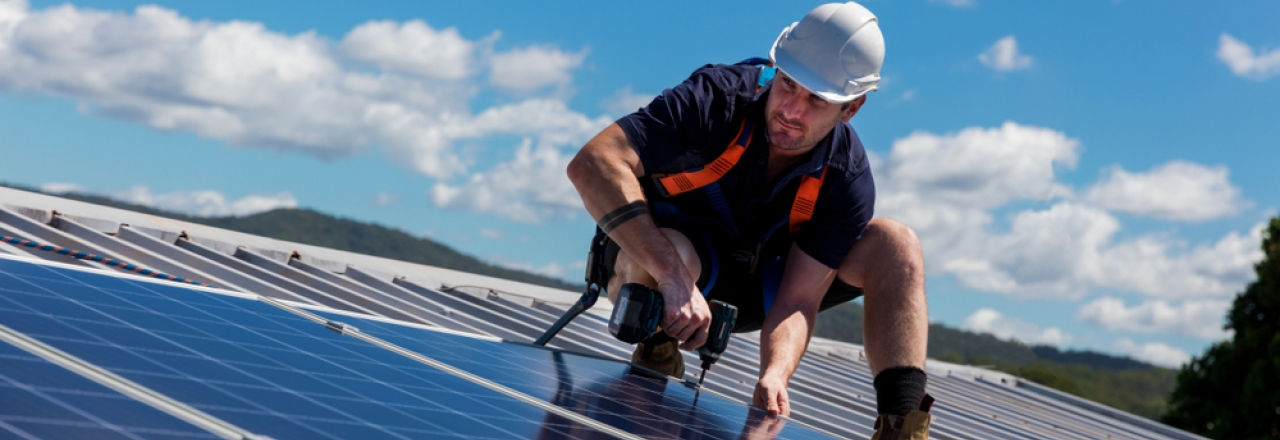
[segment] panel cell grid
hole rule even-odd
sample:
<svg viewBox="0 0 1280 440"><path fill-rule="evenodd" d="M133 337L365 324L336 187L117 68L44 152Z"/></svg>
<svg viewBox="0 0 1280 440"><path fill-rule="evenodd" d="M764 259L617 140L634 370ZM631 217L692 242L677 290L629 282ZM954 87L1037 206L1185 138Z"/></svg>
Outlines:
<svg viewBox="0 0 1280 440"><path fill-rule="evenodd" d="M798 423L769 416L760 410L704 393L695 400L695 391L678 382L650 378L634 372L628 364L518 344L461 337L428 330L336 314L316 313L328 319L353 325L361 331L413 351L423 354L529 395L566 408L628 432L651 438L693 438L734 439L747 437L756 432L767 432L779 439L829 438Z"/></svg>
<svg viewBox="0 0 1280 440"><path fill-rule="evenodd" d="M344 337L266 303L184 288L0 259L0 323L103 368L254 433L277 438L555 438L604 436L556 415L353 338Z"/></svg>
<svg viewBox="0 0 1280 440"><path fill-rule="evenodd" d="M214 435L188 423L7 343L0 341L0 439L62 438L105 439L215 439Z"/></svg>

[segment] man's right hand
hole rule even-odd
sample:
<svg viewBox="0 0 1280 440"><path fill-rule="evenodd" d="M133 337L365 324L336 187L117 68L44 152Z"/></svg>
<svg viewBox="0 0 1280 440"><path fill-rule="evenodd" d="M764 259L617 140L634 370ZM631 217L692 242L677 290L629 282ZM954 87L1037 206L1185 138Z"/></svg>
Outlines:
<svg viewBox="0 0 1280 440"><path fill-rule="evenodd" d="M665 283L659 282L658 289L665 299L663 317L661 324L665 333L682 342L678 348L688 351L695 350L706 343L711 319L711 314L708 306L699 289L691 283L687 282Z"/></svg>

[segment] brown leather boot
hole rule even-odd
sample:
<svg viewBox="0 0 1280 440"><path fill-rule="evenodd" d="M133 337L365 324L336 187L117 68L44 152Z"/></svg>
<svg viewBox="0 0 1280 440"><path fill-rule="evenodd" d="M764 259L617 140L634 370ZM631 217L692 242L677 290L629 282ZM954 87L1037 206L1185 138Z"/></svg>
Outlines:
<svg viewBox="0 0 1280 440"><path fill-rule="evenodd" d="M631 360L633 364L639 365L676 378L682 378L684 373L684 360L678 349L678 340L668 338L664 341L656 341L652 339L638 344Z"/></svg>
<svg viewBox="0 0 1280 440"><path fill-rule="evenodd" d="M934 399L926 394L919 410L911 412L904 416L880 414L875 423L875 433L870 440L928 440L929 425L931 420L930 410Z"/></svg>

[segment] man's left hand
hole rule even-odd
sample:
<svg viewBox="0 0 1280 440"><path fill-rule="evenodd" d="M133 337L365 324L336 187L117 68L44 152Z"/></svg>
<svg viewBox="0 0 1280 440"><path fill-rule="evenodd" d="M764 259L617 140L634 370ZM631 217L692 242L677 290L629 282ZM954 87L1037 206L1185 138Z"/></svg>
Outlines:
<svg viewBox="0 0 1280 440"><path fill-rule="evenodd" d="M753 398L753 405L766 410L771 413L789 417L790 411L790 407L789 400L786 389L787 384L785 380L769 376L760 379L755 388Z"/></svg>

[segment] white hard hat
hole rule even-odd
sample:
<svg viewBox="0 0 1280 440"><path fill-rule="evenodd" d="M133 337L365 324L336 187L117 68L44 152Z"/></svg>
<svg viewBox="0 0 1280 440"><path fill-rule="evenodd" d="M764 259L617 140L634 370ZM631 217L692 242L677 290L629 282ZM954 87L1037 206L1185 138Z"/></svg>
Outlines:
<svg viewBox="0 0 1280 440"><path fill-rule="evenodd" d="M845 103L876 89L885 51L883 37L874 14L860 4L850 2L824 4L810 11L802 20L784 29L769 52L774 65L810 91L829 102Z"/></svg>

